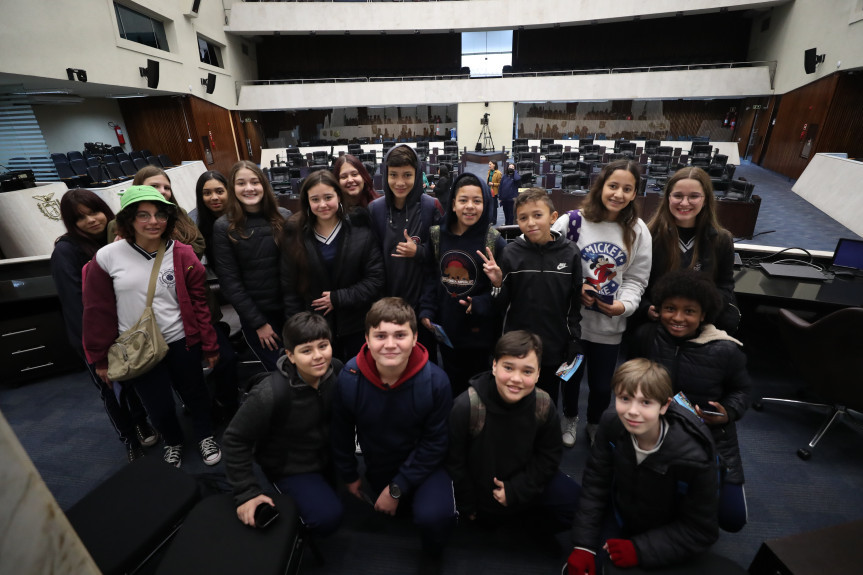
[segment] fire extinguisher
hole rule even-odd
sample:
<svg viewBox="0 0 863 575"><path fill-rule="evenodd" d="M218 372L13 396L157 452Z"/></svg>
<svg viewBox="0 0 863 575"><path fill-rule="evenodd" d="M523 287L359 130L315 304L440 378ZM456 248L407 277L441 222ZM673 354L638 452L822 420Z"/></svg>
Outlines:
<svg viewBox="0 0 863 575"><path fill-rule="evenodd" d="M109 126L110 126L114 129L119 145L125 145L125 137L123 131L119 125L112 122L108 122Z"/></svg>
<svg viewBox="0 0 863 575"><path fill-rule="evenodd" d="M737 116L736 112L733 112L730 119L730 129L733 131L736 125Z"/></svg>

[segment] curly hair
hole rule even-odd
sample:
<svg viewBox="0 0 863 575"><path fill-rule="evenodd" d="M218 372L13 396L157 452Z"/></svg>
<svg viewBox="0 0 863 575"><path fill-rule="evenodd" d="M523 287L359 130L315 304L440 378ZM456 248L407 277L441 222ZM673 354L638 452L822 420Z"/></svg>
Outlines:
<svg viewBox="0 0 863 575"><path fill-rule="evenodd" d="M145 200L133 203L127 206L116 214L116 222L118 234L130 244L135 244L135 234L134 223L139 206L143 203L153 203ZM171 205L159 203L157 207L168 214L168 218L165 229L161 236L163 240L171 238L178 218L178 207L172 204Z"/></svg>
<svg viewBox="0 0 863 575"><path fill-rule="evenodd" d="M652 299L656 304L658 311L664 301L677 297L697 302L705 315L705 321L709 323L713 321L721 309L723 304L722 297L712 281L703 273L687 269L672 271L661 277L653 288L651 293Z"/></svg>
<svg viewBox="0 0 863 575"><path fill-rule="evenodd" d="M172 238L188 245L192 245L200 232L197 226L179 205L175 195L172 190L170 198L165 198L177 207L177 211L176 222L172 229ZM136 172L133 180L132 185L145 185L146 180L158 176L164 176L171 185L170 176L161 168L156 166L148 165Z"/></svg>

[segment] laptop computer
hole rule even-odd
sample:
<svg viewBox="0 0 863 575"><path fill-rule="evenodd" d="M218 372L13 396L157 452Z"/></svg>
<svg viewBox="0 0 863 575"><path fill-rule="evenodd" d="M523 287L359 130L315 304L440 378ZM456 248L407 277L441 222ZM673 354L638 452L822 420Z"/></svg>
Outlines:
<svg viewBox="0 0 863 575"><path fill-rule="evenodd" d="M858 240L845 238L841 238L838 242L829 269L831 272L843 274L863 275L863 240Z"/></svg>
<svg viewBox="0 0 863 575"><path fill-rule="evenodd" d="M803 264L799 265L791 264L769 263L761 263L760 266L768 276L804 280L810 280L825 281L827 278L823 272L808 265Z"/></svg>

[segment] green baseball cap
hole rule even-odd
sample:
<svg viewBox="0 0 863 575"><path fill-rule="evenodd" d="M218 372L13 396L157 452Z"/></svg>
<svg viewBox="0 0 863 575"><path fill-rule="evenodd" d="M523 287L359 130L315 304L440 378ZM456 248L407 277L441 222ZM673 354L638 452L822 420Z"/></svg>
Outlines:
<svg viewBox="0 0 863 575"><path fill-rule="evenodd" d="M152 186L139 185L128 187L121 197L121 209L125 209L129 205L143 201L159 202L170 205L174 205L170 201L164 198L161 193Z"/></svg>

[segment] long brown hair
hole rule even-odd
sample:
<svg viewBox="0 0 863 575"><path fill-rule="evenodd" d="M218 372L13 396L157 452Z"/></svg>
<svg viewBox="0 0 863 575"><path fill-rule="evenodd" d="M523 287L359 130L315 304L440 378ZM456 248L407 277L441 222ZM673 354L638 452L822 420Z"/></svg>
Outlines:
<svg viewBox="0 0 863 575"><path fill-rule="evenodd" d="M263 187L263 194L260 213L270 224L272 228L272 235L276 245L280 245L285 221L279 210L279 206L272 188L268 179L258 165L246 160L240 160L232 168L228 180L228 195L226 215L229 221L228 236L231 241L236 243L238 240L232 232L236 231L241 239L249 239L245 234L245 226L247 215L238 199L234 187L237 173L244 168L253 172Z"/></svg>
<svg viewBox="0 0 863 575"><path fill-rule="evenodd" d="M78 188L70 190L63 195L60 202L61 217L67 231L67 236L84 251L84 253L91 259L98 249L107 243L107 235L103 232L98 240L85 233L77 227L77 223L81 216L78 207L83 206L95 213L103 212L108 223L115 219L115 214L103 199L93 192L85 189Z"/></svg>
<svg viewBox="0 0 863 575"><path fill-rule="evenodd" d="M605 182L615 171L622 170L627 171L632 174L635 179L635 187L636 193L640 189L641 173L637 162L630 160L617 160L604 166L592 186L581 208L582 216L588 221L596 223L606 221L609 213L602 201L602 193ZM638 218L638 211L634 197L631 202L619 212L616 221L622 227L626 251L630 251L635 238L635 229Z"/></svg>
<svg viewBox="0 0 863 575"><path fill-rule="evenodd" d="M170 237L175 240L191 246L196 239L200 234L198 228L185 211L180 208L176 196L172 189L171 197L167 199L177 207L177 219ZM159 176L163 176L171 183L170 177L163 169L152 165L148 165L138 171L133 180L132 185L143 185L146 180L152 177Z"/></svg>
<svg viewBox="0 0 863 575"><path fill-rule="evenodd" d="M286 231L288 239L286 249L297 268L297 292L304 297L309 285L308 278L309 266L305 242L305 238L313 234L317 218L311 211L309 197L309 190L319 184L323 184L333 189L339 200L339 207L336 216L343 224L346 218L343 203L344 195L335 176L330 172L323 170L310 173L304 180L300 192L300 210L290 218Z"/></svg>
<svg viewBox="0 0 863 575"><path fill-rule="evenodd" d="M360 192L356 201L349 197L344 197L342 200L349 204L354 204L365 207L379 196L374 189L373 179L364 165L358 158L350 154L345 154L334 160L332 168L332 172L338 182L340 179L340 172L345 164L349 164L357 170L364 183L363 189Z"/></svg>
<svg viewBox="0 0 863 575"><path fill-rule="evenodd" d="M654 253L661 251L665 257L665 269L659 271L663 273L677 269L680 264L680 251L678 247L679 237L677 225L669 206L671 192L676 184L682 180L691 179L697 181L701 186L705 197L702 207L695 220L695 239L690 269L698 264L702 254L712 248L709 236L711 228L722 234L728 234L718 221L715 197L710 177L703 169L695 167L678 170L668 180L665 187L661 204L647 224L648 228L651 233Z"/></svg>

